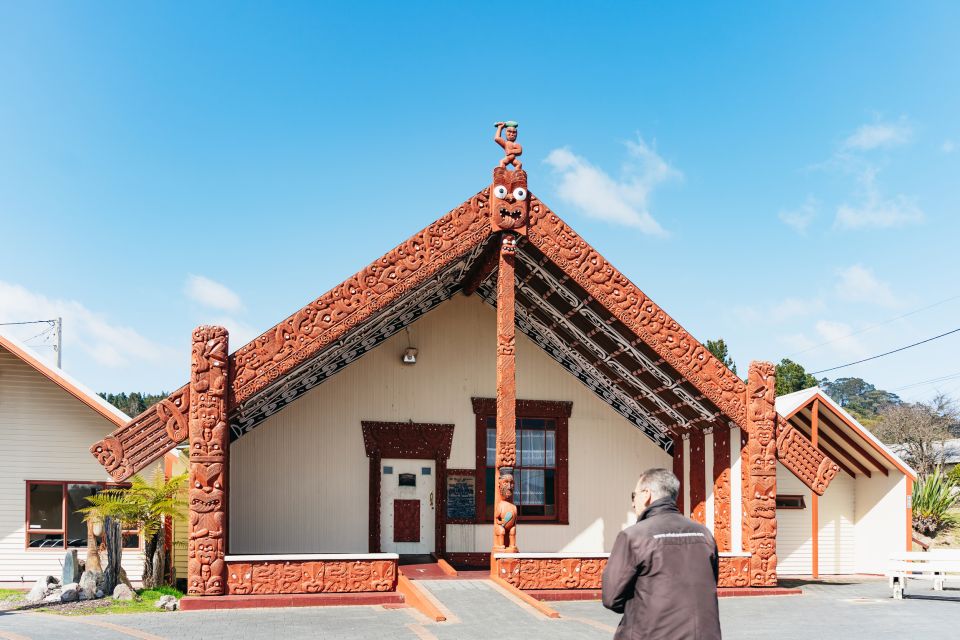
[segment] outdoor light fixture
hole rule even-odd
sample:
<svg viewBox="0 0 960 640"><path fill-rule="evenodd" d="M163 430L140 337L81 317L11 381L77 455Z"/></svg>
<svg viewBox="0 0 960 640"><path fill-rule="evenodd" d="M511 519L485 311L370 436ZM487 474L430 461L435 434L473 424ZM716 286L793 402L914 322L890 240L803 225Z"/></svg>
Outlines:
<svg viewBox="0 0 960 640"><path fill-rule="evenodd" d="M405 350L402 357L402 363L406 365L412 365L416 364L418 352L418 350L412 346L409 329L408 327L404 329L407 336L408 347Z"/></svg>

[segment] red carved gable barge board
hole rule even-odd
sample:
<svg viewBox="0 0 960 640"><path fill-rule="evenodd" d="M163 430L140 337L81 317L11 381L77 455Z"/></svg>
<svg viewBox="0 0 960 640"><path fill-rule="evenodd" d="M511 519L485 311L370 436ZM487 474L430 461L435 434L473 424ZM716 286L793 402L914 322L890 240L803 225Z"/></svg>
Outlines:
<svg viewBox="0 0 960 640"><path fill-rule="evenodd" d="M245 403L343 337L472 250L481 249L492 233L487 210L488 188L467 201L389 253L232 354L229 365L234 373L229 395L231 416ZM745 384L537 198L530 194L530 222L526 241L545 257L587 293L590 302L598 303L659 358L658 365L666 364L698 393L696 401L706 400L723 414L711 419L723 420L723 416L745 429ZM185 438L189 398L186 386L155 406L91 447L91 451L116 480L124 479L148 465ZM799 432L787 428L777 442L783 463L818 494L825 490L833 464ZM709 426L707 421L700 421L699 428ZM664 438L668 449L672 438Z"/></svg>

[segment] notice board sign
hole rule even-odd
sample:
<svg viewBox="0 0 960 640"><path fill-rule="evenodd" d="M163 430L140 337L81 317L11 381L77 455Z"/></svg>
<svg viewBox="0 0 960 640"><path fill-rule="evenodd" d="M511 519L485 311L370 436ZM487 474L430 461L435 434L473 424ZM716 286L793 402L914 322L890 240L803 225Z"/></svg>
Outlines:
<svg viewBox="0 0 960 640"><path fill-rule="evenodd" d="M476 522L476 478L474 470L448 470L446 482L446 519L448 523L457 524L455 523L472 524Z"/></svg>

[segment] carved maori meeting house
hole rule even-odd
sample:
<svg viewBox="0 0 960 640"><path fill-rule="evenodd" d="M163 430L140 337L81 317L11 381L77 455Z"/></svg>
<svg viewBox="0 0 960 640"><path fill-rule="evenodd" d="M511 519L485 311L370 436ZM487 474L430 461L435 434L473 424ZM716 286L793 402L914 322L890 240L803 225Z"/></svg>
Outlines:
<svg viewBox="0 0 960 640"><path fill-rule="evenodd" d="M223 328L201 327L194 332L188 384L91 447L91 452L116 480L124 480L181 443L188 443L190 467L188 591L197 599L251 595L395 592L400 554L431 554L456 566L484 567L520 589L598 589L605 558L619 530L633 522L629 496L642 469L671 467L681 479L680 510L712 529L720 548L721 586L768 587L777 585L777 469L819 496L842 469L794 423L779 417L774 404L774 367L765 361L752 364L745 383L528 189L526 171L508 166L521 154L514 128L506 156L486 186L415 235L231 354Z"/></svg>

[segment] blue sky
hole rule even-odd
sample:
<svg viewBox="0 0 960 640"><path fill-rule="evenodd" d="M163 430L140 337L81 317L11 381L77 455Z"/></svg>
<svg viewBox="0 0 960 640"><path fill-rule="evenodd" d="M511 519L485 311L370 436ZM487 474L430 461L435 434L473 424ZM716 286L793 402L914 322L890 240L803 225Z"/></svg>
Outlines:
<svg viewBox="0 0 960 640"><path fill-rule="evenodd" d="M491 139L494 120L518 119L530 188L699 339L724 337L742 371L752 359L794 357L812 371L886 351L960 326L959 208L960 6L955 3L763 3L748 4L514 3L493 11L490 4L365 4L7 3L0 11L0 322L64 316L64 368L96 390L169 390L187 380L189 330L198 323L226 323L235 346L284 318L483 187L500 152ZM857 375L910 399L926 399L938 389L960 396L959 333L922 347L829 374ZM27 339L44 327L27 327L10 332ZM30 342L50 356L42 336Z"/></svg>

